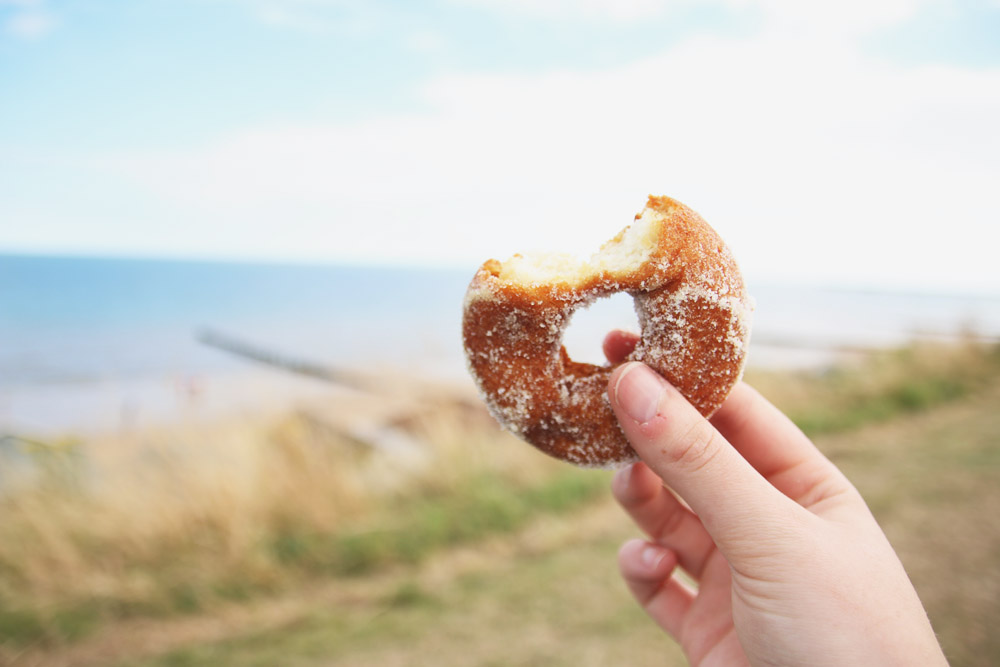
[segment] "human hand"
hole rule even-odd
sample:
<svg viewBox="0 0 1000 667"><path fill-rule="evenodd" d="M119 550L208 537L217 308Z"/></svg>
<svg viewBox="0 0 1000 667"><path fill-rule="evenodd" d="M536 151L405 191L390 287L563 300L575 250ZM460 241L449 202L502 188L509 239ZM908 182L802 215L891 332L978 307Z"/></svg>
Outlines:
<svg viewBox="0 0 1000 667"><path fill-rule="evenodd" d="M770 665L935 665L947 664L922 606L898 558L857 490L788 418L747 385L740 383L710 421L703 418L672 386L643 364L635 362L618 367L609 380L609 398L624 432L642 461L618 471L612 484L614 496L650 539L628 541L618 554L621 573L633 595L655 621L678 642L693 665L765 664ZM605 338L604 352L612 363L621 363L637 343L635 335L617 331ZM690 586L674 572L679 565L696 584Z"/></svg>

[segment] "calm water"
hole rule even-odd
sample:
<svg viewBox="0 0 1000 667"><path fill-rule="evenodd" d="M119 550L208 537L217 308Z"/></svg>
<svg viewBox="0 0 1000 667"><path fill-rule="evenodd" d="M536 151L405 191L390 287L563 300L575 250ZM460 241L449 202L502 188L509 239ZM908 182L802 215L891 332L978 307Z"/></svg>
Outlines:
<svg viewBox="0 0 1000 667"><path fill-rule="evenodd" d="M465 378L459 335L462 295L475 267L459 271L148 260L0 256L0 429L56 430L109 422L125 408L171 413L162 396L195 379L235 376L252 370L282 391L296 391L285 373L259 366L197 342L195 333L206 327L286 356L339 367L392 369L444 378ZM773 366L818 363L836 347L898 344L916 335L947 336L967 328L985 336L1000 337L1000 297L880 293L750 284L757 303L750 363ZM574 359L598 361L601 335L611 326L635 327L630 298L620 295L578 315L566 338Z"/></svg>
<svg viewBox="0 0 1000 667"><path fill-rule="evenodd" d="M457 355L461 301L469 272L202 262L0 256L0 386L87 380L180 372L209 372L232 369L245 363L195 341L195 332L210 328L264 347L323 363L355 365L377 357L388 364L423 368Z"/></svg>

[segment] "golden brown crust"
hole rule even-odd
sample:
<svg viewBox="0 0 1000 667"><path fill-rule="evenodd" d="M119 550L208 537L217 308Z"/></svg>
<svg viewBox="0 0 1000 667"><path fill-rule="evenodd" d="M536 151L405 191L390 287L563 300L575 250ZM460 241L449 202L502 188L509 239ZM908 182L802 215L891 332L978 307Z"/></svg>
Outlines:
<svg viewBox="0 0 1000 667"><path fill-rule="evenodd" d="M653 221L652 247L645 247L645 261L636 266L597 264L569 280L527 281L504 275L504 263L490 259L478 270L467 291L463 320L463 340L469 367L493 416L505 427L548 454L584 466L613 466L636 459L609 406L605 390L613 368L571 361L562 345L562 336L575 309L622 290L634 296L642 338L628 359L646 362L680 390L703 415L709 416L719 407L742 374L749 334L751 306L738 267L724 243L698 214L671 198L650 196L641 218ZM626 228L604 247L624 242Z"/></svg>

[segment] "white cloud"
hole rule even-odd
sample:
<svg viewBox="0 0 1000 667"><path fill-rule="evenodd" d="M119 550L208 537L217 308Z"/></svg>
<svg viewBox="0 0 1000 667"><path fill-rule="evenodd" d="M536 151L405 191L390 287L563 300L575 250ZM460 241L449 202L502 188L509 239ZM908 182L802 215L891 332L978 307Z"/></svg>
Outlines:
<svg viewBox="0 0 1000 667"><path fill-rule="evenodd" d="M496 12L548 19L608 19L618 21L632 21L650 18L663 14L671 3L663 0L452 0L455 4L479 7Z"/></svg>
<svg viewBox="0 0 1000 667"><path fill-rule="evenodd" d="M591 20L608 20L620 22L635 22L667 15L674 11L710 6L732 9L753 10L761 14L765 22L773 28L804 30L811 33L858 33L898 22L910 17L921 7L941 0L843 0L836 2L803 2L799 0L710 0L699 2L692 0L450 0L457 5L477 7L500 14L556 21Z"/></svg>
<svg viewBox="0 0 1000 667"><path fill-rule="evenodd" d="M829 34L858 33L897 23L911 17L922 7L941 1L937 0L840 0L836 2L802 2L798 0L721 0L731 6L756 8L764 14L771 28L803 30L813 34L820 32Z"/></svg>
<svg viewBox="0 0 1000 667"><path fill-rule="evenodd" d="M311 34L365 36L377 33L383 28L390 15L382 2L357 2L350 0L226 0L232 3L245 6L258 21L267 25Z"/></svg>
<svg viewBox="0 0 1000 667"><path fill-rule="evenodd" d="M440 53L447 50L448 45L448 41L443 34L437 31L429 29L416 29L404 37L404 42L409 49L414 52L428 54Z"/></svg>
<svg viewBox="0 0 1000 667"><path fill-rule="evenodd" d="M423 88L428 110L341 124L249 128L202 147L161 154L120 156L104 163L186 213L171 234L190 239L197 251L236 254L476 263L486 258L534 248L589 252L627 223L649 193L672 194L702 212L732 246L750 274L769 278L907 286L1000 288L1000 275L993 267L1000 220L1000 138L994 120L1000 116L1000 68L965 71L951 67L906 68L866 58L846 40L815 40L795 32L771 32L764 38L690 40L660 56L604 71L563 71L529 75L452 75L431 80Z"/></svg>
<svg viewBox="0 0 1000 667"><path fill-rule="evenodd" d="M278 27L289 28L305 32L316 33L330 33L332 26L329 21L323 18L303 12L303 11L276 4L269 4L259 7L256 11L256 16L261 22Z"/></svg>
<svg viewBox="0 0 1000 667"><path fill-rule="evenodd" d="M49 10L46 3L41 0L0 0L0 7L6 5L14 8L12 13L3 23L3 32L18 38L28 40L40 38L50 33L56 27L57 23L55 14Z"/></svg>

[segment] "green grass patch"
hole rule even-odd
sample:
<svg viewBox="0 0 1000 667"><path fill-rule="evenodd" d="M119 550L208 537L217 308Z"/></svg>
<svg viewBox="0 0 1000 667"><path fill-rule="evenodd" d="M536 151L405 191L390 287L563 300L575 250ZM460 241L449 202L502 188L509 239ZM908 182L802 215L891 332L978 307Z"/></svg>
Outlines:
<svg viewBox="0 0 1000 667"><path fill-rule="evenodd" d="M0 609L0 645L26 646L32 644L43 644L50 645L75 641L90 635L98 624L98 615L83 603L61 608L50 609L16 608Z"/></svg>
<svg viewBox="0 0 1000 667"><path fill-rule="evenodd" d="M1 609L0 614L0 644L11 643L19 646L44 640L48 635L48 630L45 622L39 613L31 610L21 609Z"/></svg>
<svg viewBox="0 0 1000 667"><path fill-rule="evenodd" d="M971 344L956 346L915 345L874 354L862 364L839 366L820 374L778 375L757 374L765 391L807 435L816 436L848 431L901 416L926 411L932 408L970 395L987 387L1000 373L1000 345L977 345Z"/></svg>
<svg viewBox="0 0 1000 667"><path fill-rule="evenodd" d="M387 605L392 608L406 608L430 606L436 606L439 602L438 598L413 581L405 581L397 587L385 601Z"/></svg>
<svg viewBox="0 0 1000 667"><path fill-rule="evenodd" d="M367 519L363 525L330 534L286 533L278 536L271 546L275 557L287 566L345 576L364 574L392 564L421 562L434 551L510 532L523 526L534 517L570 511L606 493L608 481L605 474L568 468L541 483L526 487L502 476L486 474L478 476L450 492L405 499L383 512L381 519Z"/></svg>

